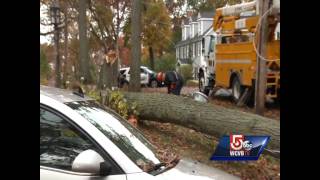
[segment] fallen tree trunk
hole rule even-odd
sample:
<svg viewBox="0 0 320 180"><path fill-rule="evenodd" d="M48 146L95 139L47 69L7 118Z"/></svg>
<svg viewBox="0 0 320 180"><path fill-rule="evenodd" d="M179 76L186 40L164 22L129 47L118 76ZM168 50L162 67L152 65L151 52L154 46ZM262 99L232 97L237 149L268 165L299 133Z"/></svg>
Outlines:
<svg viewBox="0 0 320 180"><path fill-rule="evenodd" d="M280 125L279 121L256 115L232 109L229 109L219 106L213 104L197 102L188 97L187 97L156 93L140 93L124 92L124 95L128 102L137 102L137 109L140 114L140 118L144 120L172 123L193 129L200 132L211 135L217 138L230 134L257 135L265 135L272 136L267 148L276 151L280 151ZM270 154L278 158L279 155Z"/></svg>

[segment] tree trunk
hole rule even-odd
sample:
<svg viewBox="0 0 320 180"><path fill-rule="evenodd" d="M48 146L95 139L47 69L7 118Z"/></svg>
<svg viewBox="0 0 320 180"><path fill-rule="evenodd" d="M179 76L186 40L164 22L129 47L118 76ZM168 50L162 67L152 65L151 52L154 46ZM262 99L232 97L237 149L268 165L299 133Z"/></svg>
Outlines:
<svg viewBox="0 0 320 180"><path fill-rule="evenodd" d="M103 61L103 64L102 64L100 69L99 76L98 89L104 89L106 86L106 63L107 62Z"/></svg>
<svg viewBox="0 0 320 180"><path fill-rule="evenodd" d="M64 30L64 74L63 78L65 83L68 79L70 81L69 77L70 75L70 63L68 57L68 34L69 36L68 31L68 17L67 13L68 13L67 7L65 7L64 11L65 17L64 21L65 25Z"/></svg>
<svg viewBox="0 0 320 180"><path fill-rule="evenodd" d="M149 46L149 50L150 64L152 70L154 70L155 66L154 59L154 54L152 46Z"/></svg>
<svg viewBox="0 0 320 180"><path fill-rule="evenodd" d="M84 77L84 83L91 83L92 81L91 75L89 69L89 59L88 48L87 31L86 14L87 0L79 0L79 22L78 24L79 28L79 32L80 52L80 77Z"/></svg>
<svg viewBox="0 0 320 180"><path fill-rule="evenodd" d="M131 27L132 37L131 35L132 41L132 58L130 68L130 75L129 90L135 92L137 92L141 91L140 76L140 68L141 48L141 36L140 38L141 32L141 17L140 19L141 13L141 5L140 0L133 0L132 11L132 20Z"/></svg>
<svg viewBox="0 0 320 180"><path fill-rule="evenodd" d="M118 66L117 68L117 64L116 62L112 64L110 63L106 64L105 69L106 72L105 73L106 78L104 79L106 79L105 84L106 84L106 88L112 89L110 88L115 87L117 87L117 72Z"/></svg>
<svg viewBox="0 0 320 180"><path fill-rule="evenodd" d="M271 140L268 145L267 148L271 150L280 151L280 125L279 121L260 116L255 114L247 113L211 104L197 102L190 98L186 97L165 94L153 93L140 93L124 92L124 95L129 103L137 102L137 109L140 113L140 118L146 120L171 123L183 126L207 134L212 135L218 139L224 135L234 134L253 135L266 135L271 136ZM277 157L278 155L270 154Z"/></svg>
<svg viewBox="0 0 320 180"><path fill-rule="evenodd" d="M60 53L60 43L59 45L60 36L59 38L60 33L58 28L56 24L55 26L55 35L54 39L55 37L56 51L56 57L55 72L56 76L55 77L55 87L56 87L60 88L61 86L61 70Z"/></svg>

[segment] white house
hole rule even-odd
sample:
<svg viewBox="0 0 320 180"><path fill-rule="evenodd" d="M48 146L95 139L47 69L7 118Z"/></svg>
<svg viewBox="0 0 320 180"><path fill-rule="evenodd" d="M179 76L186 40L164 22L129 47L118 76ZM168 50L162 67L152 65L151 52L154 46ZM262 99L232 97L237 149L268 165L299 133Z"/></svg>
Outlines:
<svg viewBox="0 0 320 180"><path fill-rule="evenodd" d="M214 46L210 46L215 37L215 34L212 27L213 21L214 12L200 12L197 14L189 17L183 20L182 25L182 40L176 44L176 49L177 69L184 64L192 64L193 68L193 76L196 80L200 71L206 72L209 62L210 53L213 47Z"/></svg>

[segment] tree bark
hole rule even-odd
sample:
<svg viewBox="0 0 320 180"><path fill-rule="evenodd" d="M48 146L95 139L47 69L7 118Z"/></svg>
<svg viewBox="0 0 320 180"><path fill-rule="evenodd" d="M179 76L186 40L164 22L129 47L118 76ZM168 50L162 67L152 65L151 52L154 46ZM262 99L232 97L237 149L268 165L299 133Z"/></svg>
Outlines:
<svg viewBox="0 0 320 180"><path fill-rule="evenodd" d="M62 81L66 82L67 80L71 80L69 79L70 73L70 63L68 57L68 34L69 36L68 29L68 10L66 6L64 9L65 18L64 21L65 25L64 30L64 73L63 78L64 80Z"/></svg>
<svg viewBox="0 0 320 180"><path fill-rule="evenodd" d="M61 87L61 70L60 53L60 43L59 45L60 41L59 42L60 38L60 33L58 28L56 24L55 26L55 35L54 39L55 37L56 51L56 56L55 73L56 74L55 81L55 86L59 88Z"/></svg>
<svg viewBox="0 0 320 180"><path fill-rule="evenodd" d="M154 54L153 47L151 46L149 46L149 50L150 64L152 70L156 69L155 68L154 58Z"/></svg>
<svg viewBox="0 0 320 180"><path fill-rule="evenodd" d="M211 135L217 138L230 134L257 135L263 135L272 136L267 148L274 151L280 151L280 125L279 121L271 119L254 114L244 112L232 109L228 109L223 107L207 103L203 103L197 102L190 98L186 97L165 94L153 93L142 93L124 92L125 97L129 103L137 102L137 109L140 114L140 118L144 120L155 121L166 123L166 122L175 124L190 128L203 133ZM277 157L278 155L270 154Z"/></svg>
<svg viewBox="0 0 320 180"><path fill-rule="evenodd" d="M79 31L80 51L80 76L84 77L84 83L91 83L92 81L91 75L89 69L89 56L88 47L87 32L86 13L87 4L87 0L79 0L79 21L78 25L79 27Z"/></svg>
<svg viewBox="0 0 320 180"><path fill-rule="evenodd" d="M141 13L141 1L139 0L133 0L132 11L132 20L131 27L132 37L131 35L132 41L132 58L130 68L130 75L129 90L133 92L137 92L141 91L140 76L140 68L141 48L141 36L140 38L141 32L141 17L140 19Z"/></svg>

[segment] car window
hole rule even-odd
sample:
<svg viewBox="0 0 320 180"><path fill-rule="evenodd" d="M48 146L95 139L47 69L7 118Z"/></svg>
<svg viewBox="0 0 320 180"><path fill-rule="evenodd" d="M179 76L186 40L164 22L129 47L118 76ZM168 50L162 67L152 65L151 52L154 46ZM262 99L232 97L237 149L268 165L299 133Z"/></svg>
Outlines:
<svg viewBox="0 0 320 180"><path fill-rule="evenodd" d="M67 121L60 116L52 112L40 107L40 165L43 166L65 170L72 171L72 164L75 158L82 152L86 150L91 149L99 153L104 159L108 161L113 168L110 173L110 175L123 174L122 170L118 166L116 163L107 156L103 156L102 151L86 136L76 128Z"/></svg>
<svg viewBox="0 0 320 180"><path fill-rule="evenodd" d="M91 149L98 153L113 167L109 175L123 174L124 173L121 169L111 158L106 152L104 152L99 148L85 135L77 128L71 124L61 116L48 110L45 108L40 107L40 165L43 166L65 170L72 171L72 164L75 158L82 152L86 150Z"/></svg>
<svg viewBox="0 0 320 180"><path fill-rule="evenodd" d="M90 149L97 150L89 140L81 135L77 130L73 128L65 121L60 117L40 107L40 165L55 168L71 171L72 163L75 158L79 154L83 151Z"/></svg>
<svg viewBox="0 0 320 180"><path fill-rule="evenodd" d="M75 158L83 151L90 149L97 150L86 138L81 136L79 132L73 128L65 121L60 117L40 107L40 165L55 168L71 171L72 163Z"/></svg>
<svg viewBox="0 0 320 180"><path fill-rule="evenodd" d="M125 120L121 117L112 111L104 108L92 101L80 101L78 102L70 102L66 104L77 112L85 118L91 123L95 126L104 134L118 147L136 164L143 169L143 167L160 163L160 161L157 157L155 149L139 131L133 127Z"/></svg>

